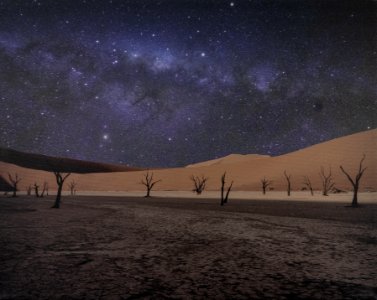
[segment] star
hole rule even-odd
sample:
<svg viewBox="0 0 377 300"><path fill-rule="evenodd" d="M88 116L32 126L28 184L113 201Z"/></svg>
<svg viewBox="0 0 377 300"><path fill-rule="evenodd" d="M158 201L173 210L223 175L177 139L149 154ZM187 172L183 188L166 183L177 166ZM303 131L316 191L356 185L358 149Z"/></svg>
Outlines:
<svg viewBox="0 0 377 300"><path fill-rule="evenodd" d="M0 146L42 154L116 163L120 161L139 167L173 167L223 156L232 153L254 153L278 155L299 149L333 138L377 127L376 113L375 60L377 53L372 47L376 42L372 12L376 10L372 1L337 7L334 27L334 7L329 3L293 1L289 13L282 1L268 1L262 5L254 1L220 1L202 0L196 5L178 6L170 1L119 1L38 1L9 1L1 19L2 32L7 34L0 34L0 83L1 87L0 104ZM308 23L313 32L308 36ZM25 128L33 129L25 133Z"/></svg>

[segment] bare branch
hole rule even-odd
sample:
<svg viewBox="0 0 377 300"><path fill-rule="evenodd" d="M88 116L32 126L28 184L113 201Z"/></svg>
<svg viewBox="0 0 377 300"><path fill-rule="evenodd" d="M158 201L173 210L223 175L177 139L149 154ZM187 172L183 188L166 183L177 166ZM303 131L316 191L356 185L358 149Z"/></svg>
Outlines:
<svg viewBox="0 0 377 300"><path fill-rule="evenodd" d="M228 202L228 200L229 194L232 188L233 184L234 181L232 181L226 192L225 197L224 196L225 183L227 182L225 180L226 176L226 172L224 172L221 178L221 200L220 204L223 205Z"/></svg>
<svg viewBox="0 0 377 300"><path fill-rule="evenodd" d="M68 173L63 177L62 181L63 179L63 183L67 177L71 175L71 173Z"/></svg>
<svg viewBox="0 0 377 300"><path fill-rule="evenodd" d="M144 175L144 179L141 180L141 184L143 184L147 189L147 193L145 197L150 197L150 193L155 184L162 181L162 180L153 181L153 171L150 175L149 172L149 171Z"/></svg>
<svg viewBox="0 0 377 300"><path fill-rule="evenodd" d="M76 183L73 179L69 184L69 188L70 188L71 195L75 195L76 191L75 189L77 185L77 181Z"/></svg>
<svg viewBox="0 0 377 300"><path fill-rule="evenodd" d="M266 179L266 177L265 177L259 181L262 183L262 188L263 194L266 194L267 187L271 185L272 183L272 181Z"/></svg>
<svg viewBox="0 0 377 300"><path fill-rule="evenodd" d="M312 184L308 176L303 176L304 180L303 184L310 190L312 197L314 194Z"/></svg>
<svg viewBox="0 0 377 300"><path fill-rule="evenodd" d="M327 196L329 192L334 185L335 184L333 181L332 176L332 172L331 167L329 167L329 171L327 175L326 174L323 166L321 166L320 172L319 174L321 178L322 186L322 195Z"/></svg>
<svg viewBox="0 0 377 300"><path fill-rule="evenodd" d="M364 153L363 156L359 164L359 173L358 171L359 175L362 171L362 165L365 159L366 155Z"/></svg>
<svg viewBox="0 0 377 300"><path fill-rule="evenodd" d="M9 180L12 186L13 190L12 198L13 197L17 197L17 189L18 191L17 186L18 184L21 180L21 178L19 178L17 173L15 173L15 175L14 179L10 173L8 173Z"/></svg>
<svg viewBox="0 0 377 300"><path fill-rule="evenodd" d="M193 191L197 193L198 196L200 194L204 191L206 184L207 179L208 181L208 177L205 177L203 174L201 177L197 176L191 175L190 179L192 180L194 184L194 188Z"/></svg>
<svg viewBox="0 0 377 300"><path fill-rule="evenodd" d="M288 175L285 169L284 171L284 175L287 181L287 195L290 196L291 192L291 175Z"/></svg>
<svg viewBox="0 0 377 300"><path fill-rule="evenodd" d="M363 154L363 156L361 160L360 160L358 172L355 177L355 180L353 180L349 174L345 170L341 165L340 168L342 172L343 172L351 183L353 188L353 196L352 205L353 207L357 207L358 205L358 197L359 184L360 180L364 173L367 168L365 166L363 169L363 163L365 159L365 154Z"/></svg>
<svg viewBox="0 0 377 300"><path fill-rule="evenodd" d="M355 183L351 177L344 169L341 165L340 167L341 171L344 173L352 184L354 187Z"/></svg>

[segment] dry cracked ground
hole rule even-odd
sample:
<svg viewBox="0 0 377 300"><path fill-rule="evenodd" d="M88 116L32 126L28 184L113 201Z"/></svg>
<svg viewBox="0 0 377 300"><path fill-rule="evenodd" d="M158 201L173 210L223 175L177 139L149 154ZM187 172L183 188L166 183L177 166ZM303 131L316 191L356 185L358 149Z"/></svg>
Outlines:
<svg viewBox="0 0 377 300"><path fill-rule="evenodd" d="M231 200L225 207L220 207L218 201L207 199L190 199L86 197L64 197L61 209L51 209L53 198L38 199L31 197L8 198L0 197L0 299L229 299L377 299L377 204L370 204L354 209L338 203L326 203Z"/></svg>

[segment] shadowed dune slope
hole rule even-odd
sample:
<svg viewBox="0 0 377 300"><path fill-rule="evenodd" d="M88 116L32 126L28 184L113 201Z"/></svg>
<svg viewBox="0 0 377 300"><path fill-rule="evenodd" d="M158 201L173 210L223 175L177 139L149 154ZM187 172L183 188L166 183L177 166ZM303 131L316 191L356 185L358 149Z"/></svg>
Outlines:
<svg viewBox="0 0 377 300"><path fill-rule="evenodd" d="M319 190L321 186L319 173L322 165L327 173L331 166L335 186L340 189L350 190L351 186L345 175L340 170L339 166L342 165L353 177L356 173L361 159L364 153L366 157L364 164L367 168L361 181L361 191L368 189L377 189L377 129L375 129L335 139L284 155L273 157L253 155L232 155L224 158L192 165L190 167L153 170L154 178L163 180L155 186L155 190L192 190L192 183L189 178L192 174L209 176L207 190L218 190L219 188L221 174L226 170L228 181L234 180L234 190L260 190L260 179L265 177L273 181L274 190L284 190L286 184L283 174L285 169L292 177L292 186L294 191L302 188L303 176L309 176L315 189ZM74 180L79 183L76 189L84 191L131 191L144 189L140 182L146 171L136 171L134 172L100 173L84 174L72 174L67 181ZM20 184L20 189L24 189L35 181L42 182L47 180L51 187L55 187L54 177L48 172L27 169L2 162L0 166L1 172L18 173L23 179Z"/></svg>
<svg viewBox="0 0 377 300"><path fill-rule="evenodd" d="M139 170L139 169L126 166L102 163L92 162L66 158L53 157L37 154L21 152L15 150L0 148L0 161L1 161L17 165L22 167L47 171L59 170L62 172L85 173L112 172L119 172Z"/></svg>

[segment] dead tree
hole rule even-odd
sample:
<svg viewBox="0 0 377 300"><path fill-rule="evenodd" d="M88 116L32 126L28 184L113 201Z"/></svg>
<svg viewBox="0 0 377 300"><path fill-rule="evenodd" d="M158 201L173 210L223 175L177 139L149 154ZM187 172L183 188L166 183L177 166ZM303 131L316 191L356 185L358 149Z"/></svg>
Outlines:
<svg viewBox="0 0 377 300"><path fill-rule="evenodd" d="M225 189L225 185L226 181L225 180L226 176L226 172L225 171L221 178L221 206L228 202L229 193L230 193L232 186L234 181L232 181L225 194L225 197L224 195Z"/></svg>
<svg viewBox="0 0 377 300"><path fill-rule="evenodd" d="M147 187L147 193L145 197L150 197L150 193L155 184L161 181L162 180L153 181L153 173L149 174L149 170L144 176L146 178L142 180L141 183L142 184Z"/></svg>
<svg viewBox="0 0 377 300"><path fill-rule="evenodd" d="M73 180L72 180L69 185L70 191L70 192L72 196L76 194L76 190L75 189L77 185L77 183Z"/></svg>
<svg viewBox="0 0 377 300"><path fill-rule="evenodd" d="M60 208L61 194L64 182L71 173L69 173L65 174L58 171L54 171L54 173L58 187L56 199L54 205L53 204L52 208Z"/></svg>
<svg viewBox="0 0 377 300"><path fill-rule="evenodd" d="M31 196L32 187L30 184L27 189L27 196Z"/></svg>
<svg viewBox="0 0 377 300"><path fill-rule="evenodd" d="M34 183L34 187L35 195L38 199L40 197L39 192L39 185L36 184L38 183Z"/></svg>
<svg viewBox="0 0 377 300"><path fill-rule="evenodd" d="M45 193L48 189L48 185L47 182L44 182L42 191L43 192L39 193L39 186L36 182L34 185L35 194L37 198L43 198Z"/></svg>
<svg viewBox="0 0 377 300"><path fill-rule="evenodd" d="M44 182L43 191L42 190L43 195L45 192L48 197L48 188L49 190L48 183L46 182Z"/></svg>
<svg viewBox="0 0 377 300"><path fill-rule="evenodd" d="M194 187L193 192L196 192L197 195L199 195L204 191L206 184L207 179L208 181L208 177L204 177L204 175L202 175L202 177L192 175L190 178L193 182L194 183Z"/></svg>
<svg viewBox="0 0 377 300"><path fill-rule="evenodd" d="M332 189L335 183L333 182L332 175L331 167L329 168L329 172L327 176L325 173L324 167L321 166L321 170L319 174L321 178L322 184L322 195L324 196L328 196L328 192Z"/></svg>
<svg viewBox="0 0 377 300"><path fill-rule="evenodd" d="M360 162L358 171L355 177L355 180L352 179L350 175L346 172L342 166L340 166L341 171L346 175L348 179L351 183L353 187L353 194L352 207L357 207L358 205L358 197L359 183L361 178L363 174L366 169L366 167L362 168L364 167L362 165L365 159L365 154L364 154Z"/></svg>
<svg viewBox="0 0 377 300"><path fill-rule="evenodd" d="M313 188L310 180L308 176L303 176L304 179L303 184L309 189L312 196L314 195Z"/></svg>
<svg viewBox="0 0 377 300"><path fill-rule="evenodd" d="M287 181L287 195L290 196L291 192L291 175L289 175L285 172L287 171L284 171L284 175Z"/></svg>
<svg viewBox="0 0 377 300"><path fill-rule="evenodd" d="M41 198L43 198L45 193L48 191L48 183L46 182L44 182L43 185L42 193L40 195Z"/></svg>
<svg viewBox="0 0 377 300"><path fill-rule="evenodd" d="M262 187L263 194L266 194L267 187L271 185L272 183L272 181L268 180L264 177L265 178L261 179Z"/></svg>
<svg viewBox="0 0 377 300"><path fill-rule="evenodd" d="M13 192L12 197L17 197L17 186L21 179L22 178L19 178L17 173L16 172L14 179L10 173L8 173L9 180L12 186L12 188Z"/></svg>

